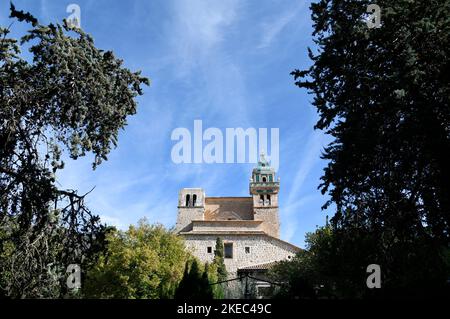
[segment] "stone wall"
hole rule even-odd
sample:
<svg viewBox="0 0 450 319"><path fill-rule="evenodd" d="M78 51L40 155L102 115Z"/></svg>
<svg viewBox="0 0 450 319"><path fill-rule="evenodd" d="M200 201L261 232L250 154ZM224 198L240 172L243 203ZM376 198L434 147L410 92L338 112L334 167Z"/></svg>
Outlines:
<svg viewBox="0 0 450 319"><path fill-rule="evenodd" d="M280 230L278 211L278 207L273 207L269 208L255 208L254 213L255 211L254 219L257 220L263 221L262 228L265 232L271 236L278 238L279 238L279 228Z"/></svg>
<svg viewBox="0 0 450 319"><path fill-rule="evenodd" d="M192 231L197 232L199 231L204 232L209 232L226 231L230 232L237 231L252 231L263 232L263 221L245 220L232 220L228 221L224 220L214 221L210 221L206 220L202 221L195 220L191 223L193 223Z"/></svg>
<svg viewBox="0 0 450 319"><path fill-rule="evenodd" d="M204 218L204 210L203 206L198 208L179 208L178 211L177 222L175 227L175 231L178 232L184 232L191 231L192 229L193 223L192 225L192 220L203 220Z"/></svg>
<svg viewBox="0 0 450 319"><path fill-rule="evenodd" d="M226 220L230 219L247 220L253 220L253 202L252 197L207 197L205 200L205 220Z"/></svg>
<svg viewBox="0 0 450 319"><path fill-rule="evenodd" d="M224 243L233 243L233 258L225 258L225 264L230 278L236 275L238 267L239 268L281 260L285 260L295 255L297 248L287 243L263 234L259 235L215 235L211 234L205 235L194 234L184 235L187 248L198 258L203 262L212 263L214 256L214 251L217 237L220 236ZM247 253L245 250L245 247L249 247L251 252ZM207 247L211 247L211 253L208 253Z"/></svg>

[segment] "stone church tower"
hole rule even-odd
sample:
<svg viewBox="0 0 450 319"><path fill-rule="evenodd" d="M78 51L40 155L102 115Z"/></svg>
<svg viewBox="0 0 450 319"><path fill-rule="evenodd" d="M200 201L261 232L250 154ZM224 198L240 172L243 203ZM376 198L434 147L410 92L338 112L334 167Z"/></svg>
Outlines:
<svg viewBox="0 0 450 319"><path fill-rule="evenodd" d="M263 227L266 233L274 237L279 238L279 220L278 203L279 181L275 181L275 171L269 165L263 153L261 157L256 168L253 169L252 176L250 180L250 194L252 195L253 201L254 220L260 220L264 222Z"/></svg>
<svg viewBox="0 0 450 319"><path fill-rule="evenodd" d="M262 153L260 159L252 172L249 185L250 197L206 197L205 192L200 188L185 188L180 191L178 199L178 214L176 228L177 233L184 237L188 249L203 262L212 262L214 257L215 241L219 237L224 241L224 259L229 276L236 276L239 272L254 271L265 271L277 261L289 259L298 252L299 248L279 238L279 227L280 229L278 198L280 183L274 170Z"/></svg>
<svg viewBox="0 0 450 319"><path fill-rule="evenodd" d="M204 206L205 195L204 191L200 188L185 188L180 191L178 198L178 214L176 228L178 232L187 231L191 227L192 229L192 220L203 220L205 212L205 204Z"/></svg>

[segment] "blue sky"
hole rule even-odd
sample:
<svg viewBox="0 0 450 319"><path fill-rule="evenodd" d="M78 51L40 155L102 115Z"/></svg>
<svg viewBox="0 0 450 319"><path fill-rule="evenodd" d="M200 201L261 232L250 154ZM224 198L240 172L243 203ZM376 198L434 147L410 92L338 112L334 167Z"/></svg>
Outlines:
<svg viewBox="0 0 450 319"><path fill-rule="evenodd" d="M142 70L143 74L151 79L151 85L139 99L138 113L129 119L129 125L120 134L118 147L110 155L108 160L92 172L90 157L66 162L66 169L58 175L59 187L87 192L95 186L87 201L91 210L101 215L103 221L123 228L143 217L170 227L176 222L178 190L184 187L203 187L207 196L248 196L248 183L253 164L174 164L171 159L171 150L175 143L171 138L172 131L179 126L193 130L194 120L202 120L204 129L215 126L225 132L225 128L280 128L280 152L279 157L281 238L303 247L305 233L325 223L325 216L333 213L320 210L326 199L317 189L325 162L320 159L320 153L329 140L322 132L312 130L318 116L311 103L312 97L303 90L296 87L289 73L296 68L305 68L311 64L307 56L307 47L312 46L309 1L278 0L250 1L220 0L130 0L126 1L110 0L65 1L57 0L15 0L16 7L33 13L42 23L57 22L67 17L66 7L73 2L81 7L81 27L94 37L97 47L114 51L131 70ZM0 0L0 24L8 26L9 1ZM22 30L17 22L13 29Z"/></svg>

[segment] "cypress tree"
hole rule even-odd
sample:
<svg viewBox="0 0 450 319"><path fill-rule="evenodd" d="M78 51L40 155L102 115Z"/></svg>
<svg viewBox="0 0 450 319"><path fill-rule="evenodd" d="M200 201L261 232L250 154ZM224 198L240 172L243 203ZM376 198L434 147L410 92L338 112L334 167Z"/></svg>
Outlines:
<svg viewBox="0 0 450 319"><path fill-rule="evenodd" d="M202 275L200 287L201 287L201 299L213 299L213 290L211 285L210 284L208 273L209 273L209 266L206 262L204 271Z"/></svg>
<svg viewBox="0 0 450 319"><path fill-rule="evenodd" d="M187 261L185 265L184 273L182 279L179 284L175 292L175 299L186 299L188 295L187 294L187 289L189 277L189 262Z"/></svg>
<svg viewBox="0 0 450 319"><path fill-rule="evenodd" d="M224 247L222 239L218 237L216 240L216 247L214 252L215 256L214 259L214 263L217 267L217 271L218 279L219 281L223 281L226 280L228 275L227 272L224 261Z"/></svg>

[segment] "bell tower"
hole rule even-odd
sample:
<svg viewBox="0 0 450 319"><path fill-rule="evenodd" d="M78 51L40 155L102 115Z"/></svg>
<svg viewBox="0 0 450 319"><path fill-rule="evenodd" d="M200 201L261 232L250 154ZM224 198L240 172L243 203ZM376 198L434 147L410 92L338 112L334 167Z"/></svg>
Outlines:
<svg viewBox="0 0 450 319"><path fill-rule="evenodd" d="M271 167L269 162L265 158L264 152L262 152L259 160L257 166L253 169L249 187L250 193L253 199L253 204L254 220L260 220L264 221L264 230L270 235L279 239L279 219L278 204L279 182L276 178L275 170Z"/></svg>
<svg viewBox="0 0 450 319"><path fill-rule="evenodd" d="M197 220L204 220L205 206L205 192L200 188L184 188L179 192L178 201L178 211L177 222L175 228L176 232L184 232L192 230L192 221Z"/></svg>

